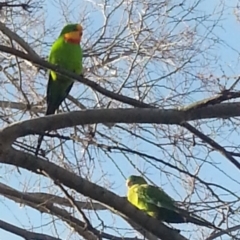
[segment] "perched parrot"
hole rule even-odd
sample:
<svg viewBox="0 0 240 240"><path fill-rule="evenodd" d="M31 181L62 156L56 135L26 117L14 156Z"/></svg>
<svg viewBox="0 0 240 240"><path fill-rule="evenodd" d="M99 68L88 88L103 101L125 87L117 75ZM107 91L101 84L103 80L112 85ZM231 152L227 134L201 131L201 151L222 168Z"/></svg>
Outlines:
<svg viewBox="0 0 240 240"><path fill-rule="evenodd" d="M52 45L49 57L49 62L57 65L65 69L73 72L77 74L82 74L82 50L80 44L81 39L83 30L81 24L67 24L62 30L57 40ZM46 115L54 114L59 107L63 101L68 95L73 85L74 81L70 78L61 75L51 70L49 72L49 78L47 88L47 106ZM43 139L43 135L40 135L38 141L38 145L35 154L37 156L41 143Z"/></svg>
<svg viewBox="0 0 240 240"><path fill-rule="evenodd" d="M128 178L126 183L128 188L127 198L129 202L135 206L139 209L145 212L149 215L162 221L169 223L183 223L190 222L195 224L212 228L216 228L214 225L197 216L191 216L187 211L182 209L177 206L172 198L168 195L160 188L154 186L148 185L145 179L140 176L135 176L133 175Z"/></svg>

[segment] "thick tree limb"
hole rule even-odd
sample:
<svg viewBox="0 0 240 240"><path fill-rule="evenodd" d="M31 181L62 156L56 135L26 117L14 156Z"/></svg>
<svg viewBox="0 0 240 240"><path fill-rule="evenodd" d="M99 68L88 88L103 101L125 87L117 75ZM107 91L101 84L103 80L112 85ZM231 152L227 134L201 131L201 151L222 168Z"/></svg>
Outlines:
<svg viewBox="0 0 240 240"><path fill-rule="evenodd" d="M41 133L47 131L55 130L68 127L72 127L77 125L81 125L97 123L145 123L168 124L180 124L184 122L199 119L222 118L237 116L240 116L240 112L235 110L240 108L240 103L224 103L216 105L197 109L190 112L182 110L170 109L167 110L153 109L99 109L79 111L41 117L42 118L32 119L12 124L1 130L1 137L5 142L12 142L19 137L22 137L31 134Z"/></svg>
<svg viewBox="0 0 240 240"><path fill-rule="evenodd" d="M18 203L27 205L32 207L36 204L30 200L33 199L37 199L41 201L41 203L37 205L42 206L44 206L46 203L54 205L60 205L69 207L73 207L72 206L66 198L61 197L51 194L46 193L24 192L24 193L10 187L2 183L0 183L0 195L2 195ZM95 202L79 201L75 201L79 208L86 210L93 210L97 211L102 210L107 210L107 208L103 205L99 203ZM153 240L157 240L157 238L152 234L148 232L128 218L124 218L134 229L144 235L146 239ZM137 238L133 238L135 239L137 240ZM125 196L124 199L126 199Z"/></svg>
<svg viewBox="0 0 240 240"><path fill-rule="evenodd" d="M127 218L133 219L136 223L144 227L148 231L152 233L158 237L164 240L186 240L186 238L174 231L170 229L163 224L157 220L150 217L145 214L137 209L125 200L113 193L70 172L50 162L45 161L40 158L36 158L32 155L17 150L11 149L6 150L1 148L0 155L0 162L20 167L29 170L38 174L43 174L43 171L47 173L51 178L62 183L64 185L75 190L77 192L93 199L100 202L113 211L119 212L118 214Z"/></svg>
<svg viewBox="0 0 240 240"><path fill-rule="evenodd" d="M53 215L65 222L79 234L87 239L96 240L100 238L96 236L104 237L102 238L110 239L121 240L122 238L97 230L93 228L89 232L85 227L85 223L84 223L71 215L70 213L65 210L58 207L54 206L54 204L50 199L50 201L42 199L27 193L20 192L3 184L0 184L0 194L1 194L14 201L31 207L39 211L44 213ZM127 238L127 240L132 240L132 238Z"/></svg>

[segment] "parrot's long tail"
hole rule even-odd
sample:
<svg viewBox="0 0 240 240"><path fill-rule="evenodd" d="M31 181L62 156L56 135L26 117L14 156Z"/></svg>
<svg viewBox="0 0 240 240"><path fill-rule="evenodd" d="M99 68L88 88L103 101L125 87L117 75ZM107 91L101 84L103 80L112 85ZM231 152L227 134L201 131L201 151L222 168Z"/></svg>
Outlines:
<svg viewBox="0 0 240 240"><path fill-rule="evenodd" d="M204 226L210 228L220 230L218 231L223 232L227 233L227 231L220 228L211 223L204 219L195 215L190 215L187 211L177 208L174 210L167 209L165 208L159 208L158 215L157 219L158 218L161 222L162 221L169 223L192 223L197 225Z"/></svg>
<svg viewBox="0 0 240 240"><path fill-rule="evenodd" d="M173 210L168 209L164 208L159 208L159 219L168 223L186 223L188 222L193 223L198 225L207 227L212 228L216 228L214 225L204 219L201 218L197 216L191 216L187 211L177 208Z"/></svg>
<svg viewBox="0 0 240 240"><path fill-rule="evenodd" d="M37 156L40 149L40 147L44 137L44 135L40 135L38 139L38 142L37 147L35 152L35 156ZM49 106L48 104L46 114L45 113L46 117L48 115L54 114L55 110L56 110L54 106Z"/></svg>
<svg viewBox="0 0 240 240"><path fill-rule="evenodd" d="M203 226L214 229L218 229L215 225L200 217L196 215L191 214L191 216L188 212L184 211L186 210L178 209L179 213L182 215L185 220L185 222L190 222L198 225Z"/></svg>
<svg viewBox="0 0 240 240"><path fill-rule="evenodd" d="M211 228L216 228L214 225L209 222L205 220L202 220L195 217L189 216L187 218L186 216L186 221L189 222L202 226L208 227Z"/></svg>
<svg viewBox="0 0 240 240"><path fill-rule="evenodd" d="M40 135L38 139L38 142L37 147L35 152L35 156L37 156L40 149L40 147L44 137L44 135Z"/></svg>
<svg viewBox="0 0 240 240"><path fill-rule="evenodd" d="M57 109L55 105L51 105L49 104L47 108L46 115L47 117L47 115L51 115L55 113L56 109Z"/></svg>
<svg viewBox="0 0 240 240"><path fill-rule="evenodd" d="M170 209L164 208L159 208L158 211L158 216L157 218L161 221L163 221L169 223L183 223L187 221L185 219L182 215L177 212Z"/></svg>

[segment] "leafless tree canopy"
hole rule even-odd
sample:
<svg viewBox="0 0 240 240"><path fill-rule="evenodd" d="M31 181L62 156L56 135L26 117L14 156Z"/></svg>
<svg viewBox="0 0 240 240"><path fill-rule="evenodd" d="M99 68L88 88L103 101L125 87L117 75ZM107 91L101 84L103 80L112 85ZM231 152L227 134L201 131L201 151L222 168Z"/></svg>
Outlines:
<svg viewBox="0 0 240 240"><path fill-rule="evenodd" d="M0 234L12 239L17 236L25 240L108 239L137 239L190 240L240 239L239 195L240 191L240 143L240 133L239 118L240 114L239 51L238 47L240 14L238 1L180 0L99 0L95 1L61 0L12 0L0 2L0 92L1 96L0 103L0 174ZM152 184L160 186L184 208L214 224L217 229L210 229L190 224L168 225L148 216L127 202L125 182L127 177L133 174L142 175ZM47 60L51 45L66 22L82 23L84 33L81 45L84 51L84 72L82 77L50 64ZM46 90L49 68L71 77L76 81L70 94L59 110L59 114L44 117L46 106ZM39 134L46 133L38 158L34 154Z"/></svg>

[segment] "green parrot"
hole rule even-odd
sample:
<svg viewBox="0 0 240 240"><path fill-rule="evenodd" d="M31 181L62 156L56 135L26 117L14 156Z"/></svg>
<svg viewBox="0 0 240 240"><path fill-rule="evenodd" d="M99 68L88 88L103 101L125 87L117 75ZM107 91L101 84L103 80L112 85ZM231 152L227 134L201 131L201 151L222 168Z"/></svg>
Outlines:
<svg viewBox="0 0 240 240"><path fill-rule="evenodd" d="M201 218L197 216L191 216L187 211L182 209L178 207L172 198L160 188L154 186L148 185L145 179L141 176L137 176L131 175L127 180L127 185L128 189L127 198L130 203L135 206L139 209L145 212L149 215L162 221L169 223L183 223L190 222L195 224L212 228L216 228L214 225Z"/></svg>
<svg viewBox="0 0 240 240"><path fill-rule="evenodd" d="M82 59L83 53L80 44L81 39L83 30L81 24L67 24L62 30L57 40L52 45L49 57L49 62L57 65L65 69L73 72L80 75L82 72ZM49 78L47 88L47 106L46 115L54 114L59 107L63 101L68 95L73 85L74 81L70 78L61 75L51 70L49 72ZM41 143L43 139L43 135L40 135L38 141L38 145L35 154L37 156Z"/></svg>

